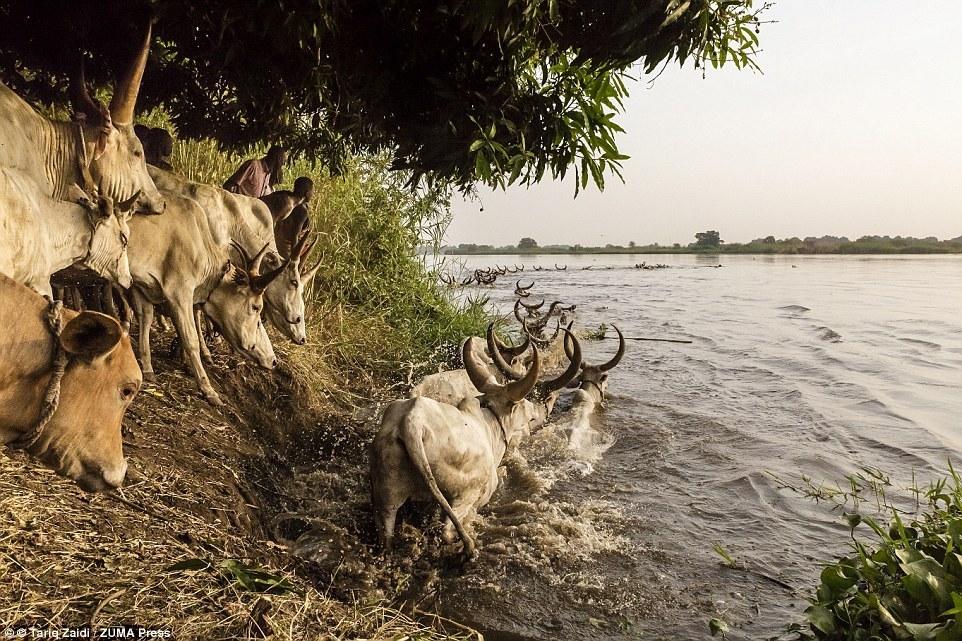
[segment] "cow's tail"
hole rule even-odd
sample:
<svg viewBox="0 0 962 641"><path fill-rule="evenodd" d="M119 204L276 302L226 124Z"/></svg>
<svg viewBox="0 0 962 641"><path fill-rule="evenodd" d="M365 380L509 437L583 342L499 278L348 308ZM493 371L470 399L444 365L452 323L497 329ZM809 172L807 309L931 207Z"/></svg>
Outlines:
<svg viewBox="0 0 962 641"><path fill-rule="evenodd" d="M423 426L416 420L411 420L411 416L405 416L401 433L404 446L413 464L426 483L432 495L452 522L464 545L464 552L469 556L474 553L475 545L473 540L465 530L460 520L446 498L439 489L428 460L423 441Z"/></svg>

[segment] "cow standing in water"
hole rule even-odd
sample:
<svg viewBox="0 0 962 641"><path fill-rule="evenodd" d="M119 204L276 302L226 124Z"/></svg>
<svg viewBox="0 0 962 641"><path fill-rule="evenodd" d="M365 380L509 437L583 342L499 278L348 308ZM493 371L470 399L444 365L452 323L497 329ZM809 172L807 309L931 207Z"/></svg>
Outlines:
<svg viewBox="0 0 962 641"><path fill-rule="evenodd" d="M122 450L121 424L124 413L141 386L142 378L126 331L114 318L94 312L78 312L53 306L36 292L0 274L0 326L7 328L0 336L0 442L13 449L23 449L62 475L71 478L87 491L98 491L121 486L128 468Z"/></svg>

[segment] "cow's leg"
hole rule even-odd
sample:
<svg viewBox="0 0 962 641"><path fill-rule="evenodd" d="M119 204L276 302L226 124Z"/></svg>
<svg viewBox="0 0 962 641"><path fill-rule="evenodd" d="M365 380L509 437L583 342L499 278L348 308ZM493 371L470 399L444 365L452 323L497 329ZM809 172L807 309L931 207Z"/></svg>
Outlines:
<svg viewBox="0 0 962 641"><path fill-rule="evenodd" d="M113 285L109 282L104 282L100 287L100 293L101 305L103 312L119 320L121 319L113 297Z"/></svg>
<svg viewBox="0 0 962 641"><path fill-rule="evenodd" d="M193 314L193 306L189 301L169 300L172 319L178 334L181 338L182 348L186 354L200 391L207 401L215 405L223 405L223 403L211 384L200 357L199 339L196 333L195 318Z"/></svg>
<svg viewBox="0 0 962 641"><path fill-rule="evenodd" d="M457 497L450 503L452 510L465 529L475 513L475 505L478 501L479 497L478 493L467 493L467 494ZM443 540L447 543L452 543L458 538L458 534L453 522L450 518L446 518L442 534ZM467 537L463 542L464 548L464 553L469 559L475 555L476 550L474 541Z"/></svg>
<svg viewBox="0 0 962 641"><path fill-rule="evenodd" d="M202 360L208 364L213 364L212 356L205 338L203 329L204 327L204 321L203 310L199 307L195 307L195 321L197 333L199 338L201 354Z"/></svg>
<svg viewBox="0 0 962 641"><path fill-rule="evenodd" d="M157 379L152 367L150 344L150 336L151 326L154 314L154 305L135 289L130 290L138 322L138 348L144 381L155 383Z"/></svg>

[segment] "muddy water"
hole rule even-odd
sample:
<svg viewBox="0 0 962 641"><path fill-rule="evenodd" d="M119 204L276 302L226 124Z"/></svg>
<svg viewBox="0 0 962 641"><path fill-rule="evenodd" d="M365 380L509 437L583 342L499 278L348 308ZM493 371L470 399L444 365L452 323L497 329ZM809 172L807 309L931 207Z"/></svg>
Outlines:
<svg viewBox="0 0 962 641"><path fill-rule="evenodd" d="M934 476L962 451L962 257L867 257L635 256L561 257L568 271L530 271L534 264L551 266L554 257L470 257L468 267L524 262L536 283L533 294L577 303L580 327L615 322L627 335L690 339L692 345L635 342L611 379L612 398L593 426L599 436L573 452L553 427L534 435L508 462L502 487L476 527L483 554L467 571L444 578L439 605L445 613L484 629L488 639L683 639L708 637L707 620L718 616L733 627L729 638L766 639L798 616L821 563L846 550L847 530L838 511L783 488L773 477L845 483L845 477L866 466L883 470L897 483ZM495 309L510 311L513 285L504 278L485 291ZM607 359L616 342L586 343L590 358ZM718 542L736 559L741 569L724 568L711 548ZM671 269L644 271L629 268L640 261L671 264Z"/></svg>

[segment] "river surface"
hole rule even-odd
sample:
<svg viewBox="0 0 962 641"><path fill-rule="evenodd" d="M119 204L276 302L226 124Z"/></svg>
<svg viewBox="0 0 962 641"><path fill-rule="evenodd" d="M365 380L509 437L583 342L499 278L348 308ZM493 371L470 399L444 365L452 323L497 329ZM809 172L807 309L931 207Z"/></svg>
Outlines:
<svg viewBox="0 0 962 641"><path fill-rule="evenodd" d="M445 578L438 604L447 615L480 627L489 639L708 639L708 619L718 616L730 626L731 639L766 639L800 618L822 563L847 551L848 529L833 501L816 501L786 487L774 477L801 487L803 475L818 484L848 486L847 476L875 469L891 476L892 491L939 476L962 448L962 257L750 256L630 256L483 256L448 260L448 270L524 263L524 281L535 280L531 301L544 297L578 304L576 326L585 329L615 322L627 336L687 339L691 344L630 342L623 363L612 372L608 407L596 417L597 442L585 451L571 451L549 427L534 435L508 460L503 485L475 526L482 557L463 573ZM515 276L504 276L491 288L465 288L465 295L487 295L493 310L510 313ZM607 360L618 344L614 341L584 342L589 361ZM735 559L738 569L725 568L712 546L717 543ZM569 265L567 271L532 271L537 264L551 269L555 261ZM633 269L641 262L669 264L665 270ZM876 501L868 491L862 511L874 509Z"/></svg>

